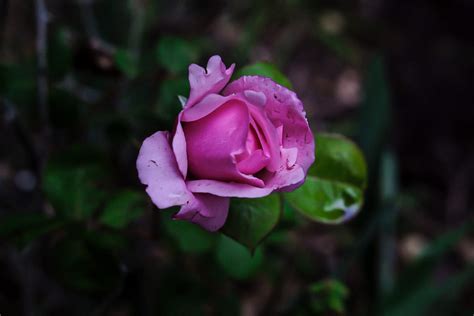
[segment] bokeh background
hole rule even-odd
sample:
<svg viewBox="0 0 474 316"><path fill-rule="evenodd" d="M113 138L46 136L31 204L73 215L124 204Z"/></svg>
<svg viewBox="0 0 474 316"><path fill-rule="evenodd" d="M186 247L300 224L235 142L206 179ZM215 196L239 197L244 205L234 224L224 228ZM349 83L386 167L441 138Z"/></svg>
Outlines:
<svg viewBox="0 0 474 316"><path fill-rule="evenodd" d="M433 1L365 0L352 1L294 0L257 1L127 0L0 0L0 315L8 315L417 315L471 315L474 311L474 235L472 231L474 198L474 44L472 32L472 0ZM305 105L312 130L342 133L358 142L368 160L369 184L362 213L346 225L330 226L311 222L294 213L288 205L278 226L252 256L243 247L223 235L207 233L194 226L169 220L173 211L156 211L138 181L134 163L141 141L156 130L170 129L180 108L176 95L188 95L187 66L192 63L204 64L213 53L221 55L226 64L237 63L237 68L258 61L269 61L287 75Z"/></svg>

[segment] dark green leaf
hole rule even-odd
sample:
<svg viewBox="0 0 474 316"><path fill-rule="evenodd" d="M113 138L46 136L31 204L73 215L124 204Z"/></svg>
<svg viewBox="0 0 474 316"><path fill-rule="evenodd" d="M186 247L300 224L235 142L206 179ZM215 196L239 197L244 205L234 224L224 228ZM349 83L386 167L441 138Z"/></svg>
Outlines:
<svg viewBox="0 0 474 316"><path fill-rule="evenodd" d="M138 64L136 60L128 51L121 49L120 49L116 51L114 58L117 66L128 78L132 79L136 77L138 73Z"/></svg>
<svg viewBox="0 0 474 316"><path fill-rule="evenodd" d="M362 189L365 189L367 178L367 166L363 154L356 144L349 139L341 135L320 133L316 137L316 160L310 169L308 174L314 176L332 181L347 183Z"/></svg>
<svg viewBox="0 0 474 316"><path fill-rule="evenodd" d="M277 224L280 218L281 210L280 200L278 194L273 194L266 197L258 199L232 199L228 217L224 226L222 232L247 247L252 251L256 248L259 243L270 233Z"/></svg>
<svg viewBox="0 0 474 316"><path fill-rule="evenodd" d="M181 251L192 253L203 253L209 251L215 244L217 236L199 227L199 226L186 221L176 220L172 220L167 216L163 216L164 227L167 232L177 243Z"/></svg>
<svg viewBox="0 0 474 316"><path fill-rule="evenodd" d="M224 271L232 277L236 279L246 279L253 275L261 265L263 261L263 253L261 248L257 248L253 255L243 246L232 239L222 235L221 236L216 249L216 257L217 261Z"/></svg>
<svg viewBox="0 0 474 316"><path fill-rule="evenodd" d="M363 191L366 185L367 171L365 160L359 148L351 141L342 136L330 134L319 134L316 139L316 162L310 169L306 181L302 187L293 192L285 194L289 204L302 214L313 220L326 223L340 223L353 217L361 208L363 201Z"/></svg>
<svg viewBox="0 0 474 316"><path fill-rule="evenodd" d="M98 207L106 199L106 192L101 188L100 183L102 181L105 170L100 165L85 165L80 167L52 165L47 168L44 181L44 189L48 197L59 214L65 217L80 220L90 217Z"/></svg>
<svg viewBox="0 0 474 316"><path fill-rule="evenodd" d="M237 71L235 77L238 78L242 76L255 75L266 77L270 78L277 83L290 89L292 89L292 84L284 74L274 65L270 63L266 62L257 62L257 63L250 65L244 67Z"/></svg>
<svg viewBox="0 0 474 316"><path fill-rule="evenodd" d="M104 210L99 220L105 225L118 229L126 227L128 224L142 215L144 211L144 203L143 194L138 193L134 191L125 190L119 193L113 198L109 201Z"/></svg>
<svg viewBox="0 0 474 316"><path fill-rule="evenodd" d="M159 64L170 72L175 73L186 72L190 63L195 62L198 56L198 51L197 47L188 41L181 38L175 37L167 36L162 38L158 43L156 49L156 57Z"/></svg>

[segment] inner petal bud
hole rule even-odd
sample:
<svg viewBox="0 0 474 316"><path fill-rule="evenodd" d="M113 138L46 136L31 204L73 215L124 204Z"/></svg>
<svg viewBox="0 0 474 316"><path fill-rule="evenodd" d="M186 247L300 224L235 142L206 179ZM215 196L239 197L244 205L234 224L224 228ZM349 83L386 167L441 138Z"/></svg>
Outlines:
<svg viewBox="0 0 474 316"><path fill-rule="evenodd" d="M270 159L269 157L265 155L262 149L258 149L252 153L246 158L242 160L237 163L237 167L239 171L245 174L250 174L248 175L254 174L265 168L268 163Z"/></svg>

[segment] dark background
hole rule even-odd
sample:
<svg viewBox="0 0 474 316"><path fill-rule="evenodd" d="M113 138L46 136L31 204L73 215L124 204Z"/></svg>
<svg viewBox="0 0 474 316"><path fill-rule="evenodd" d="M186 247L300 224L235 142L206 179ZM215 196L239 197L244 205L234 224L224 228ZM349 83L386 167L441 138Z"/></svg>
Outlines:
<svg viewBox="0 0 474 316"><path fill-rule="evenodd" d="M283 315L471 315L474 311L474 236L472 232L472 210L474 203L474 47L472 22L474 3L467 0L431 1L362 0L358 1L285 0L271 1L46 0L47 15L36 5L42 1L0 0L0 89L1 105L0 166L0 315ZM187 95L187 65L193 62L203 65L212 54L220 54L226 64L237 63L237 68L258 61L271 61L287 75L306 108L313 131L339 132L354 139L365 152L369 168L369 182L364 209L352 222L336 227L309 222L288 210L281 223L261 247L256 260L239 253L233 262L226 261L225 240L190 226L170 223L170 211L159 212L151 205L138 181L134 164L141 141L153 132L170 128L179 109L176 94ZM245 268L236 272L234 265Z"/></svg>

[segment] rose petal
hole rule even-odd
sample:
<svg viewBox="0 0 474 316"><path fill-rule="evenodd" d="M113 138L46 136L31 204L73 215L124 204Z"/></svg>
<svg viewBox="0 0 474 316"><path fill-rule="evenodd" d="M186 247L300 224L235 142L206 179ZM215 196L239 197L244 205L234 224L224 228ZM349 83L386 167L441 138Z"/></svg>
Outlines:
<svg viewBox="0 0 474 316"><path fill-rule="evenodd" d="M234 157L245 150L246 139L248 134L249 116L247 105L243 101L235 99L227 102L212 113L198 120L190 122L184 122L183 125L187 146L189 169L194 176L201 179L212 179L226 181L232 181L246 183L262 187L264 184L261 180L252 176L245 175L238 171Z"/></svg>
<svg viewBox="0 0 474 316"><path fill-rule="evenodd" d="M266 173L268 174L261 177L267 185L271 187L275 190L283 191L287 187L291 186L295 188L299 187L304 181L306 174L302 167L296 164L293 168L288 169L286 165L286 161L282 159L282 163L280 167L280 170L274 173ZM191 189L188 187L189 191Z"/></svg>
<svg viewBox="0 0 474 316"><path fill-rule="evenodd" d="M225 88L223 94L226 95L241 93L247 90L252 90L264 93L267 100L265 107L265 111L269 119L273 122L274 126L278 126L283 125L283 139L282 144L284 148L289 148L296 147L298 150L297 164L301 166L306 172L314 161L314 139L311 131L308 125L302 103L298 98L295 93L282 86L275 83L271 79L257 76L244 76L232 82Z"/></svg>
<svg viewBox="0 0 474 316"><path fill-rule="evenodd" d="M219 196L226 197L254 198L263 197L268 195L275 190L279 190L287 186L298 186L302 184L305 177L305 173L301 167L296 167L289 170L285 169L274 174L269 175L265 187L261 188L246 184L239 183L225 182L213 180L197 180L187 181L187 186L190 191L194 193L207 193Z"/></svg>
<svg viewBox="0 0 474 316"><path fill-rule="evenodd" d="M193 180L187 182L187 186L192 192L199 193L207 193L223 197L231 197L252 198L263 197L270 194L273 190L273 188L261 188L254 186L246 184L231 182L225 182L214 180Z"/></svg>
<svg viewBox="0 0 474 316"><path fill-rule="evenodd" d="M251 116L251 122L256 132L261 144L263 149L266 154L270 159L266 167L269 171L273 172L277 170L280 164L281 159L279 150L280 144L278 138L278 134L276 129L272 122L268 119L262 109L256 107L252 105L249 105L249 109Z"/></svg>
<svg viewBox="0 0 474 316"><path fill-rule="evenodd" d="M177 161L178 167L183 177L186 178L187 176L188 163L187 158L186 141L183 130L181 122L181 118L183 111L178 116L175 133L173 137L172 144L172 148Z"/></svg>
<svg viewBox="0 0 474 316"><path fill-rule="evenodd" d="M243 92L243 94L248 101L252 104L256 105L257 106L265 106L266 102L266 97L263 93L251 90L247 90Z"/></svg>
<svg viewBox="0 0 474 316"><path fill-rule="evenodd" d="M190 122L198 120L208 115L217 109L225 103L233 99L240 99L234 96L229 96L225 97L217 94L210 94L205 96L202 100L193 106L192 107L188 107L182 111L181 121L186 122Z"/></svg>
<svg viewBox="0 0 474 316"><path fill-rule="evenodd" d="M225 222L228 214L230 199L225 197L220 197L208 194L195 194L194 199L187 204L183 205L179 212L173 216L177 219L187 220L197 224L209 231L214 232L221 228Z"/></svg>
<svg viewBox="0 0 474 316"><path fill-rule="evenodd" d="M263 153L263 150L259 149L254 151L249 156L242 160L237 163L237 167L239 171L245 174L249 174L250 175L258 172L263 169L267 165L270 158Z"/></svg>
<svg viewBox="0 0 474 316"><path fill-rule="evenodd" d="M185 107L190 107L197 103L206 95L220 92L228 82L234 70L235 64L233 64L227 69L219 56L215 55L209 59L206 69L203 68L195 64L189 65L189 76L188 76L190 84L190 94Z"/></svg>
<svg viewBox="0 0 474 316"><path fill-rule="evenodd" d="M281 145L282 145L283 139L283 125L279 125L281 126L278 126L276 130L277 130L278 139L280 144Z"/></svg>
<svg viewBox="0 0 474 316"><path fill-rule="evenodd" d="M297 158L298 154L298 149L295 147L291 148L281 148L282 156L282 157L286 163L287 168L292 168L296 163Z"/></svg>
<svg viewBox="0 0 474 316"><path fill-rule="evenodd" d="M185 204L192 199L192 195L188 190L181 174L178 168L174 154L168 142L168 132L162 132L160 131L145 139L141 147L136 164L140 181L147 186L146 191L151 198L154 204L159 208L167 208L172 206Z"/></svg>

